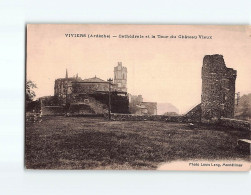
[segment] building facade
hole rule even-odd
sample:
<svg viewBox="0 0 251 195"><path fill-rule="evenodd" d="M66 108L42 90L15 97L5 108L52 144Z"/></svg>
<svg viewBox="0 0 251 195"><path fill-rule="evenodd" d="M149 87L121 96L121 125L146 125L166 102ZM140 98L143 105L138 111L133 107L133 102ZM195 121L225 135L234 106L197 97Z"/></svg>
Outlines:
<svg viewBox="0 0 251 195"><path fill-rule="evenodd" d="M135 114L138 115L157 115L157 102L142 102L138 105L136 105L137 108Z"/></svg>
<svg viewBox="0 0 251 195"><path fill-rule="evenodd" d="M68 72L66 68L66 73L65 78L59 78L55 80L54 89L54 96L55 96L61 99L66 99L68 95L72 94L73 89L72 88L72 83L74 82L78 82L82 80L77 74L75 77L68 77Z"/></svg>
<svg viewBox="0 0 251 195"><path fill-rule="evenodd" d="M54 91L54 96L50 102L53 104L57 103L59 105L66 106L68 110L70 115L100 115L109 111L109 103L110 101L111 111L115 113L129 113L129 100L128 95L125 89L127 72L126 67L120 67L114 75L118 79L114 79L116 84L111 81L106 81L96 77L86 79L82 79L77 75L73 77L68 77L68 73L66 69L66 73L65 78L60 78L55 80ZM119 83L123 83L123 85L119 85Z"/></svg>
<svg viewBox="0 0 251 195"><path fill-rule="evenodd" d="M157 102L144 102L143 99L142 95L133 95L129 94L129 110L131 114L142 115L157 115Z"/></svg>

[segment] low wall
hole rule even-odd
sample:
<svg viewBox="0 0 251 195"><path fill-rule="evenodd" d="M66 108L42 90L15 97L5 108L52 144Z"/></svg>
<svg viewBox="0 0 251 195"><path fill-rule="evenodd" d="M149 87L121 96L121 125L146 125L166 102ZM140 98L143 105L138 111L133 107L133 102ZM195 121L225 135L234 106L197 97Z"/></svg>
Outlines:
<svg viewBox="0 0 251 195"><path fill-rule="evenodd" d="M248 130L250 131L251 127L250 123L247 121L240 120L227 118L222 118L219 120L219 124L226 127L235 128L239 129Z"/></svg>
<svg viewBox="0 0 251 195"><path fill-rule="evenodd" d="M175 116L157 115L141 115L131 114L127 114L111 113L111 120L118 121L158 121L175 122L194 122L189 118L184 115L179 116ZM108 113L105 113L104 116L107 120L108 118Z"/></svg>
<svg viewBox="0 0 251 195"><path fill-rule="evenodd" d="M127 114L111 113L111 120L118 121L137 121L152 120L156 120L161 121L159 120L164 120L162 115L143 115ZM108 113L106 113L105 112L104 116L107 120L108 118Z"/></svg>
<svg viewBox="0 0 251 195"><path fill-rule="evenodd" d="M41 109L41 114L44 116L61 116L65 114L63 106L42 106Z"/></svg>

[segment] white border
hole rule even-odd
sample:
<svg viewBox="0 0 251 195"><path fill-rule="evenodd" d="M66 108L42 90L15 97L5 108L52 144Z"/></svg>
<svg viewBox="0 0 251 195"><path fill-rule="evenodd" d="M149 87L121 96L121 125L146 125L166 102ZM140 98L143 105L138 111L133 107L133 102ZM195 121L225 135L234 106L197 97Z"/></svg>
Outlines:
<svg viewBox="0 0 251 195"><path fill-rule="evenodd" d="M25 52L25 24L30 23L101 23L123 24L127 23L136 24L251 24L251 0L228 1L213 0L203 1L199 0L151 1L146 0L142 1L128 0L124 1L112 0L97 1L55 0L32 1L8 0L1 0L0 5L0 62L1 66L0 107L0 194L54 194L169 194L211 194L226 194L230 195L243 194L248 194L250 190L251 177L250 173L202 172L184 172L134 171L30 171L24 170L24 110L24 74Z"/></svg>

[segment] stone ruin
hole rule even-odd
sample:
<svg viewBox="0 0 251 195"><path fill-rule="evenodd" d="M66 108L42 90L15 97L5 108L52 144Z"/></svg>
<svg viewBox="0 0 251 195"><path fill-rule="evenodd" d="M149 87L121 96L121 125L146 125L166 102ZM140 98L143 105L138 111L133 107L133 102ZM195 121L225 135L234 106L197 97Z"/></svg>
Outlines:
<svg viewBox="0 0 251 195"><path fill-rule="evenodd" d="M235 82L237 74L237 71L231 68L227 68L224 61L223 56L218 54L213 55L206 55L203 60L202 73L202 84L201 107L201 122L206 123L213 123L218 121L221 117L228 118L234 118L235 93Z"/></svg>
<svg viewBox="0 0 251 195"><path fill-rule="evenodd" d="M202 79L202 88L201 103L196 106L187 113L183 115L174 116L154 115L139 116L134 114L130 115L126 114L112 114L111 117L112 120L140 120L156 120L170 122L195 123L199 123L216 124L230 128L234 128L246 130L250 131L251 125L248 121L238 120L234 118L235 96L235 83L237 75L237 71L231 68L226 67L224 59L222 55L217 54L213 55L206 55L203 60L202 73L201 77Z"/></svg>

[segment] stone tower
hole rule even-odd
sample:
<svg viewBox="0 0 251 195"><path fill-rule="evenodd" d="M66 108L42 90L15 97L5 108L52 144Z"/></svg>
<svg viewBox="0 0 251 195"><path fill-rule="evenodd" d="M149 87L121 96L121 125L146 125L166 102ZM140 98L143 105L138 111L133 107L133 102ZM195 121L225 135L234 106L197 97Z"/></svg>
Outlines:
<svg viewBox="0 0 251 195"><path fill-rule="evenodd" d="M118 62L118 64L115 68L114 66L114 84L118 85L117 86L116 89L118 91L127 92L127 68L122 66L122 62Z"/></svg>
<svg viewBox="0 0 251 195"><path fill-rule="evenodd" d="M201 100L202 118L202 122L207 123L217 122L221 117L232 118L234 117L235 92L235 82L237 74L237 71L226 67L224 60L222 55L214 54L216 55L206 55L203 60L202 75L202 91Z"/></svg>

